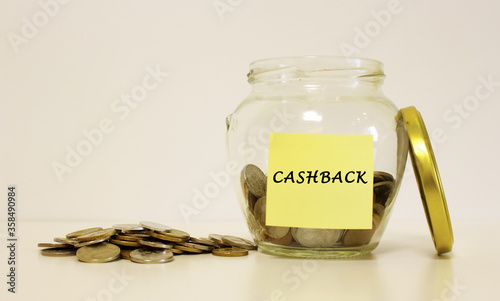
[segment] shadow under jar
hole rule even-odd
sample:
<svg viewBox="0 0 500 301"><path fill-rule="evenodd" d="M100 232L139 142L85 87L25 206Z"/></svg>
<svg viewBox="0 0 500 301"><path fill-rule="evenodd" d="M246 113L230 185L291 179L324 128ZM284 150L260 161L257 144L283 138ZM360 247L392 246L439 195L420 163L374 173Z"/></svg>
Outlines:
<svg viewBox="0 0 500 301"><path fill-rule="evenodd" d="M325 258L342 258L365 254L376 248L385 229L402 179L408 151L408 138L402 120L397 118L398 108L382 93L381 86L385 77L382 64L378 61L366 59L323 56L304 56L261 60L251 63L247 81L253 86L251 92L227 119L227 147L229 162L239 173L232 178L240 204L253 239L264 253L296 257ZM357 176L371 175L369 179L361 177L361 183L350 185L356 178L356 170L336 170L344 162L357 163L357 145L352 146L354 151L338 152L333 145L345 137L354 142L358 136L369 137L368 164L367 172ZM353 227L349 220L356 220L363 217L363 227ZM337 192L345 187L347 197L339 198ZM347 217L347 227L338 226ZM320 144L308 144L303 141L312 141ZM358 186L364 193L357 194ZM362 196L354 200L351 195ZM282 168L276 173L275 166ZM313 168L300 170L304 166Z"/></svg>

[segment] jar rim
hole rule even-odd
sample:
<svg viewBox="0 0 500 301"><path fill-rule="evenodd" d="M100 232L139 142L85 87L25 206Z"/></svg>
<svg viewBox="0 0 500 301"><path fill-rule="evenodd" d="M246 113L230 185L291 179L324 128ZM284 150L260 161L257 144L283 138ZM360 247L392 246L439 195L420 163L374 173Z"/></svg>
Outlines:
<svg viewBox="0 0 500 301"><path fill-rule="evenodd" d="M373 82L381 82L385 76L383 69L383 65L380 61L366 58L320 55L309 55L305 56L276 57L256 60L250 63L250 72L247 74L248 82L253 83L265 81L286 80L310 78L316 78L347 79L358 78Z"/></svg>

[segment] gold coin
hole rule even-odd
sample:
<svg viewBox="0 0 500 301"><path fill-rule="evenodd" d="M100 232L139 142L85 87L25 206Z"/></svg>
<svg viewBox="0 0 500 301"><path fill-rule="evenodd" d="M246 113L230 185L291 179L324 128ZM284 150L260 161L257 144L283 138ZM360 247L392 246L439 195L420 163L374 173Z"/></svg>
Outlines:
<svg viewBox="0 0 500 301"><path fill-rule="evenodd" d="M256 220L260 225L261 227L265 228L266 226L265 222L266 220L266 196L259 198L255 205L253 214L254 214Z"/></svg>
<svg viewBox="0 0 500 301"><path fill-rule="evenodd" d="M374 203L373 206L373 210L374 214L377 214L381 216L382 218L384 215L385 211L385 207L382 205L378 203Z"/></svg>
<svg viewBox="0 0 500 301"><path fill-rule="evenodd" d="M202 250L191 247L184 246L182 245L177 245L179 244L173 246L174 249L178 249L184 251L184 252L197 253L199 254L205 252Z"/></svg>
<svg viewBox="0 0 500 301"><path fill-rule="evenodd" d="M149 230L147 230L147 234L153 237L157 238L161 240L164 240L172 242L185 242L189 241L190 235L186 232L180 230L174 229L171 230L171 231L167 233L165 232L161 232Z"/></svg>
<svg viewBox="0 0 500 301"><path fill-rule="evenodd" d="M149 264L169 262L173 260L173 254L170 250L164 249L160 249L145 247L130 251L130 257L132 261L139 263Z"/></svg>
<svg viewBox="0 0 500 301"><path fill-rule="evenodd" d="M215 242L207 238L202 238L190 237L189 243L190 242L198 244L206 245L214 247L218 247L220 245Z"/></svg>
<svg viewBox="0 0 500 301"><path fill-rule="evenodd" d="M248 164L242 169L241 176L241 181L246 184L247 189L251 193L257 198L264 196L266 191L266 177L264 173L256 166L252 164Z"/></svg>
<svg viewBox="0 0 500 301"><path fill-rule="evenodd" d="M108 229L104 229L89 233L84 235L78 236L76 238L79 242L92 241L104 239L107 239L116 234L116 230L113 228L106 228Z"/></svg>
<svg viewBox="0 0 500 301"><path fill-rule="evenodd" d="M134 250L136 249L134 248L128 249L128 248L126 249L121 249L120 253L120 257L127 260L131 260L130 257L130 253Z"/></svg>
<svg viewBox="0 0 500 301"><path fill-rule="evenodd" d="M45 256L54 257L59 257L72 256L76 255L77 249L73 248L49 248L47 249L42 249L41 251L41 255Z"/></svg>
<svg viewBox="0 0 500 301"><path fill-rule="evenodd" d="M247 249L235 248L217 248L213 250L212 249L212 254L216 256L229 257L233 257L244 256L248 255L248 251Z"/></svg>
<svg viewBox="0 0 500 301"><path fill-rule="evenodd" d="M74 245L78 244L78 241L75 239L71 239L59 237L57 237L53 239L55 240L53 241L66 244Z"/></svg>
<svg viewBox="0 0 500 301"><path fill-rule="evenodd" d="M133 235L137 235L140 236L147 235L146 233L146 229L142 230L123 230L122 229L121 234Z"/></svg>
<svg viewBox="0 0 500 301"><path fill-rule="evenodd" d="M380 182L385 181L385 179L382 175L376 174L374 171L374 178L373 183L377 183Z"/></svg>
<svg viewBox="0 0 500 301"><path fill-rule="evenodd" d="M255 205L254 212L255 218L261 227L264 232L269 236L273 238L281 238L287 235L290 229L289 227L271 226L267 226L266 223L267 198L264 196L259 199Z"/></svg>
<svg viewBox="0 0 500 301"><path fill-rule="evenodd" d="M211 246L200 244L188 242L184 243L177 243L180 245L191 248L197 249L203 251L211 252L214 248L215 247Z"/></svg>
<svg viewBox="0 0 500 301"><path fill-rule="evenodd" d="M119 247L113 244L107 243L96 244L82 247L75 253L80 261L90 263L99 263L112 261L116 259L120 256L120 251L121 251Z"/></svg>
<svg viewBox="0 0 500 301"><path fill-rule="evenodd" d="M143 245L137 241L131 241L115 239L110 239L109 242L116 245L132 247L140 247Z"/></svg>
<svg viewBox="0 0 500 301"><path fill-rule="evenodd" d="M120 251L121 251L119 247L109 243L103 242L103 243L82 247L76 252L76 256L80 261L92 263L105 262L112 261L116 259L120 256Z"/></svg>
<svg viewBox="0 0 500 301"><path fill-rule="evenodd" d="M138 239L143 238L148 238L150 237L146 232L144 229L144 233L123 233L119 235L122 235L130 237L134 237Z"/></svg>
<svg viewBox="0 0 500 301"><path fill-rule="evenodd" d="M345 232L344 236L343 241L344 246L349 247L355 247L364 245L368 244L370 240L374 233L374 229L350 229Z"/></svg>
<svg viewBox="0 0 500 301"><path fill-rule="evenodd" d="M171 227L158 223L146 221L141 221L140 224L146 229L153 230L151 231L165 232L169 232L173 229Z"/></svg>
<svg viewBox="0 0 500 301"><path fill-rule="evenodd" d="M210 234L208 237L209 239L213 241L219 245L225 245L225 244L222 240L222 235L218 234Z"/></svg>
<svg viewBox="0 0 500 301"><path fill-rule="evenodd" d="M59 243L38 243L38 247L47 248L74 248L74 246L69 244Z"/></svg>
<svg viewBox="0 0 500 301"><path fill-rule="evenodd" d="M77 244L74 246L78 248L82 247L96 244L108 241L108 240L106 237L105 239L95 240L83 242Z"/></svg>
<svg viewBox="0 0 500 301"><path fill-rule="evenodd" d="M116 235L115 235L111 238L116 239L130 241L137 241L141 238L135 235L119 234Z"/></svg>
<svg viewBox="0 0 500 301"><path fill-rule="evenodd" d="M394 181L394 177L389 173L381 171L374 171L374 176L380 177L384 179L386 181Z"/></svg>
<svg viewBox="0 0 500 301"><path fill-rule="evenodd" d="M384 182L379 182L374 184L373 187L374 192L376 196L375 202L387 207L387 203L389 198L391 194L394 189L394 182L390 181L382 181Z"/></svg>
<svg viewBox="0 0 500 301"><path fill-rule="evenodd" d="M98 231L104 229L101 227L95 227L93 228L85 229L72 232L66 235L66 238L75 238L79 236L85 235L90 233Z"/></svg>
<svg viewBox="0 0 500 301"><path fill-rule="evenodd" d="M251 241L246 239L234 236L228 235L223 235L222 237L222 241L226 244L232 246L249 250L253 250L257 249L257 247L254 242Z"/></svg>
<svg viewBox="0 0 500 301"><path fill-rule="evenodd" d="M257 202L258 198L251 193L248 189L247 184L248 183L244 182L242 184L242 189L245 200L248 207L249 212L253 212L255 203Z"/></svg>
<svg viewBox="0 0 500 301"><path fill-rule="evenodd" d="M165 243L165 242L158 239L150 238L142 238L137 241L142 245L147 246L155 248L166 249L172 249L174 245L170 243Z"/></svg>
<svg viewBox="0 0 500 301"><path fill-rule="evenodd" d="M184 253L182 250L173 248L172 249L168 249L175 255L179 255Z"/></svg>

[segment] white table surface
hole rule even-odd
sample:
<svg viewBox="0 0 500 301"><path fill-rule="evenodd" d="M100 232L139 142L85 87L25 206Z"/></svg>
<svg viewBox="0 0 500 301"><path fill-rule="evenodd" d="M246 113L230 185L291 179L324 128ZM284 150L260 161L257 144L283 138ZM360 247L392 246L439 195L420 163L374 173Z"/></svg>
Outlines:
<svg viewBox="0 0 500 301"><path fill-rule="evenodd" d="M178 256L172 263L149 265L137 264L124 260L101 264L80 263L75 257L45 257L40 255L37 242L49 242L55 237L83 228L95 226L109 227L117 222L102 223L42 222L21 222L18 227L17 284L15 295L7 292L7 253L5 232L2 231L1 266L2 285L1 300L253 300L480 300L500 300L499 277L500 221L477 220L473 221L453 221L455 240L453 253L440 257L436 256L425 221L391 220L379 246L371 255L348 260L307 260L276 257L255 251L244 257L230 258L217 257L209 254ZM206 236L211 233L230 234L250 238L245 223L241 222L214 222L171 225L189 232L193 236Z"/></svg>

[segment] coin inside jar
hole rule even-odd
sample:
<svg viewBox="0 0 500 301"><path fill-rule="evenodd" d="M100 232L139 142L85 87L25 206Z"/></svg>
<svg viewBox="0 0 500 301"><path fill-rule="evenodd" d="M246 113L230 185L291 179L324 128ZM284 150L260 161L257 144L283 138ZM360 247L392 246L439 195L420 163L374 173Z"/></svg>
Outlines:
<svg viewBox="0 0 500 301"><path fill-rule="evenodd" d="M302 245L308 247L325 248L334 246L338 242L342 235L343 230L337 229L324 229L302 228L292 228L292 235L294 239Z"/></svg>
<svg viewBox="0 0 500 301"><path fill-rule="evenodd" d="M345 232L343 239L343 245L347 247L353 247L360 246L368 244L370 240L374 233L374 229L350 229Z"/></svg>
<svg viewBox="0 0 500 301"><path fill-rule="evenodd" d="M246 184L248 191L258 198L264 196L266 191L266 177L262 170L256 166L252 164L248 164L242 169L241 176L241 181Z"/></svg>
<svg viewBox="0 0 500 301"><path fill-rule="evenodd" d="M394 189L394 182L390 181L382 181L384 182L379 182L374 184L373 189L376 196L375 202L380 204L384 206L384 207L388 206L389 196L390 198L391 193Z"/></svg>
<svg viewBox="0 0 500 301"><path fill-rule="evenodd" d="M266 233L269 236L273 238L281 238L288 234L290 227L270 226L266 226L266 214L267 206L266 208L267 199L265 195L259 199L255 205L254 210L254 214L255 218L260 225Z"/></svg>

